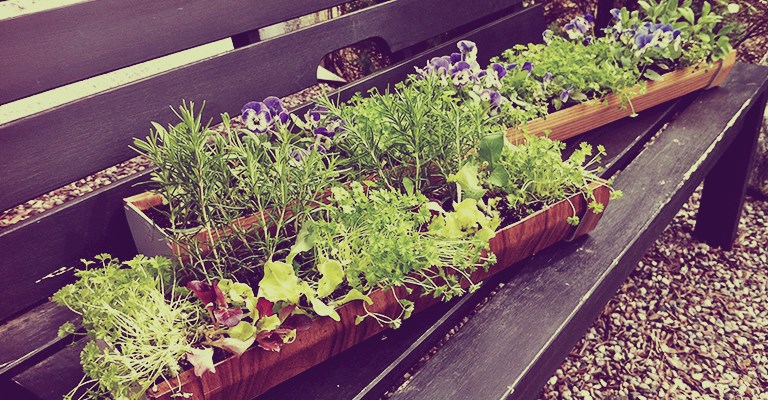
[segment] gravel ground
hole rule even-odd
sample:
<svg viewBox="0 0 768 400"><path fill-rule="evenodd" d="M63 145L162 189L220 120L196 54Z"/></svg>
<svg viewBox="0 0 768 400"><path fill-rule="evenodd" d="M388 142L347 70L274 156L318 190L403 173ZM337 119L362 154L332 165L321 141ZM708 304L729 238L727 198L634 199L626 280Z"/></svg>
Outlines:
<svg viewBox="0 0 768 400"><path fill-rule="evenodd" d="M679 213L582 339L576 344L568 357L543 389L540 399L654 399L661 398L684 399L768 399L768 353L765 348L768 336L768 202L750 199L746 202L737 240L732 252L711 247L691 239L699 197L698 192Z"/></svg>

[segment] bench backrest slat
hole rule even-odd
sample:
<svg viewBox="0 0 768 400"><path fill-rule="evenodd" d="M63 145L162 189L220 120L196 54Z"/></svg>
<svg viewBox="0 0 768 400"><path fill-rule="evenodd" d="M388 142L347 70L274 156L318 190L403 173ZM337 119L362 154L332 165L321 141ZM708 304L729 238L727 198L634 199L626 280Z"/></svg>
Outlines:
<svg viewBox="0 0 768 400"><path fill-rule="evenodd" d="M0 104L6 103L60 86L182 50L342 4L345 0L314 0L310 1L290 0L221 0L214 2L206 0L99 0L79 3L19 17L0 23L0 69L4 78L0 81Z"/></svg>
<svg viewBox="0 0 768 400"><path fill-rule="evenodd" d="M460 26L480 19L508 7L518 1L477 0L470 3L460 0L401 0L381 4L288 34L241 48L80 100L0 126L0 167L5 177L0 183L0 209L8 208L51 190L132 157L136 154L128 147L133 137L146 135L151 120L164 123L176 120L168 105L177 105L184 99L197 102L207 101L207 116L213 117L215 123L219 112L237 113L245 101L272 95L283 96L316 84L316 68L323 56L332 51L372 37L379 37L386 41L392 51L398 51Z"/></svg>

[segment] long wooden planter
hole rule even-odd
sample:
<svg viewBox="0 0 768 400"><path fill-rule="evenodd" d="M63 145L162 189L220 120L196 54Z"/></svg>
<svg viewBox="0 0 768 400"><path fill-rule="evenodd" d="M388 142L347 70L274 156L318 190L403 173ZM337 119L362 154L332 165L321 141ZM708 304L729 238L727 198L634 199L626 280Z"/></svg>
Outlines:
<svg viewBox="0 0 768 400"><path fill-rule="evenodd" d="M632 108L628 106L622 108L620 96L611 93L601 100L593 100L570 107L553 113L543 118L536 119L516 128L512 128L507 131L507 137L513 144L525 139L523 134L544 135L548 130L550 139L564 140L581 134L631 115L633 107L636 113L701 89L707 89L721 85L727 77L735 62L736 52L731 52L726 58L709 66L704 63L694 66L664 74L660 80L647 82L645 92L631 98Z"/></svg>
<svg viewBox="0 0 768 400"><path fill-rule="evenodd" d="M298 332L295 342L284 346L280 353L267 351L257 347L251 348L239 357L232 356L216 364L216 372L196 377L190 369L182 373L179 378L160 383L146 393L151 398L170 400L181 383L183 393L191 393L193 399L219 400L250 399L370 337L386 329L369 317L359 325L354 324L355 316L365 314L361 300L339 307L340 323L326 317L316 318L309 330ZM473 282L481 281L499 272L555 243L583 235L594 229L601 216L588 209L586 200L579 194L553 205L530 216L519 222L499 230L491 242L491 251L497 255L497 263L487 271L479 270L472 275ZM370 296L374 301L369 311L390 315L397 315L399 308L391 291L374 291ZM421 297L416 290L410 296L401 287L397 292L398 298L407 298L415 302L415 312L423 311L440 300L429 297ZM595 195L599 201L607 205L609 198L609 189L603 186L595 186ZM577 228L566 223L566 217L573 215L575 209L582 221Z"/></svg>

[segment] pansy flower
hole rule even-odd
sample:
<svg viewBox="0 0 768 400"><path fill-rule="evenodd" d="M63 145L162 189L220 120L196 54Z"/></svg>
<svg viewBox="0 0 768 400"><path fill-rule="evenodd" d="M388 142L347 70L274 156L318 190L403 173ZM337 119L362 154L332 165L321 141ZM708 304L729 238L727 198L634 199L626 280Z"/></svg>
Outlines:
<svg viewBox="0 0 768 400"><path fill-rule="evenodd" d="M464 57L464 61L475 61L477 54L477 47L475 43L467 40L462 40L457 43L457 46L461 53Z"/></svg>
<svg viewBox="0 0 768 400"><path fill-rule="evenodd" d="M533 64L531 62L527 61L523 63L522 70L531 73L533 68Z"/></svg>
<svg viewBox="0 0 768 400"><path fill-rule="evenodd" d="M589 31L591 31L594 19L591 15L588 14L582 17L577 17L572 20L564 26L564 29L569 38L573 40L579 39L583 39Z"/></svg>
<svg viewBox="0 0 768 400"><path fill-rule="evenodd" d="M543 77L542 80L545 85L546 85L552 82L554 78L553 79L553 75L549 72L546 72Z"/></svg>
<svg viewBox="0 0 768 400"><path fill-rule="evenodd" d="M244 105L241 111L242 120L246 126L246 128L255 133L264 134L269 130L272 124L272 115L268 107L262 102L258 102L252 101Z"/></svg>
<svg viewBox="0 0 768 400"><path fill-rule="evenodd" d="M451 81L453 82L454 86L458 88L466 85L472 81L473 77L470 64L466 61L462 61L455 64L451 69Z"/></svg>
<svg viewBox="0 0 768 400"><path fill-rule="evenodd" d="M542 36L543 40L545 43L545 44L549 45L554 38L555 36L554 32L552 30L546 29L548 30L543 31Z"/></svg>
<svg viewBox="0 0 768 400"><path fill-rule="evenodd" d="M573 88L573 86L570 86L569 89L566 89L562 91L560 95L560 99L562 103L566 103L569 99L570 97L570 93Z"/></svg>
<svg viewBox="0 0 768 400"><path fill-rule="evenodd" d="M502 97L500 93L496 91L485 89L480 94L480 99L490 104L492 108L497 108L501 106L502 101Z"/></svg>
<svg viewBox="0 0 768 400"><path fill-rule="evenodd" d="M282 124L286 124L289 119L289 114L285 110L282 104L280 99L274 96L270 96L265 98L263 102L267 107L270 111L271 116L278 119Z"/></svg>

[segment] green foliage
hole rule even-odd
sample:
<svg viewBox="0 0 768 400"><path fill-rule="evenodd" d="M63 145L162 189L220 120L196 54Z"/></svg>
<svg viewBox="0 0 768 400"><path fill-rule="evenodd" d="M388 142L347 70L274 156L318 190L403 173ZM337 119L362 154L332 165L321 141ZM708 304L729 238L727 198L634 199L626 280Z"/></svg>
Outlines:
<svg viewBox="0 0 768 400"><path fill-rule="evenodd" d="M590 183L596 182L610 184L597 176L601 169L595 166L605 154L604 148L598 145L596 154L591 145L584 143L564 161L562 154L565 144L545 137L527 136L525 142L518 144L511 144L500 137L488 136L482 144L489 150L478 153L477 157L470 159L460 170L471 179L491 197L500 197L505 200L504 209L524 211L522 217L543 207L566 199L581 192L592 201L590 207L597 212L602 212L602 204L595 203L593 193L586 189ZM574 225L578 225L578 218L574 216L568 220ZM621 196L620 192L616 191L614 196ZM463 193L472 196L473 192Z"/></svg>
<svg viewBox="0 0 768 400"><path fill-rule="evenodd" d="M437 77L432 76L422 80L411 80L396 85L394 91L385 93L373 91L366 97L357 94L348 104L336 105L328 99L322 99L318 102L328 108L331 115L344 121L345 130L337 140L338 146L347 158L347 164L363 176L375 175L388 187L405 189L404 177L412 184L416 191L427 192L455 170L461 159L476 146L480 139L489 132L500 131L505 129L488 116L488 107L478 102L465 102L455 96L456 92L443 86Z"/></svg>
<svg viewBox="0 0 768 400"><path fill-rule="evenodd" d="M191 102L179 108L180 123L164 128L157 123L146 140L135 140L134 147L158 167L151 175L155 190L163 196L168 208L166 215L170 224L169 239L192 256L187 259L179 260L184 268L194 275L201 276L227 277L233 274L253 283L261 276L260 264L294 240L294 234L321 194L340 178L342 173L335 155L312 150L319 145L306 132L292 133L288 126L280 125L269 135L259 135L247 130L233 128L227 115L223 115L223 133L216 132L201 123L202 111L196 112ZM198 234L204 230L219 232L214 239L201 244ZM240 217L257 216L250 226L235 223Z"/></svg>
<svg viewBox="0 0 768 400"><path fill-rule="evenodd" d="M447 300L465 292L460 283L460 278L469 278L469 274L479 267L491 265L493 259L483 255L482 250L488 250L488 243L498 225L498 214L481 202L467 200L456 206L455 212L447 212L420 193L404 194L389 189L371 188L367 190L360 183L352 182L350 188L334 187L332 203L321 208L320 217L306 224L302 229L307 231L312 244L311 251L317 270L303 269L303 279L316 289L320 296L337 292L331 304L349 302L351 293L355 293L355 297L375 289L387 289L408 284L421 287L424 292ZM374 315L381 322L396 324L408 314L406 306L400 316L389 320L380 315Z"/></svg>
<svg viewBox="0 0 768 400"><path fill-rule="evenodd" d="M501 93L506 96L514 103L525 107L528 103L537 112L533 115L509 115L504 121L514 126L535 118L545 116L549 110L558 110L568 105L603 97L610 93L630 95L626 90L637 84L640 77L636 71L624 68L612 55L612 44L601 40L593 41L588 45L556 36L547 44L538 44L518 45L504 52L496 61L505 63L521 65L528 61L534 66L530 73L519 68L512 71L503 78Z"/></svg>
<svg viewBox="0 0 768 400"><path fill-rule="evenodd" d="M69 308L81 316L89 340L81 354L81 361L85 374L93 379L81 382L81 386L96 386L88 393L91 398L101 398L108 393L115 399L142 399L145 391L161 376L178 376L182 369L178 363L199 339L197 329L200 323L200 309L188 301L185 292L174 287L170 260L161 257L149 258L138 256L130 261L123 263L106 255L97 256L99 268L92 268L97 262L85 261L86 269L76 272L78 281L66 286L53 295L53 301ZM72 332L72 324L62 327L59 333L66 334ZM76 388L65 398L72 398Z"/></svg>

